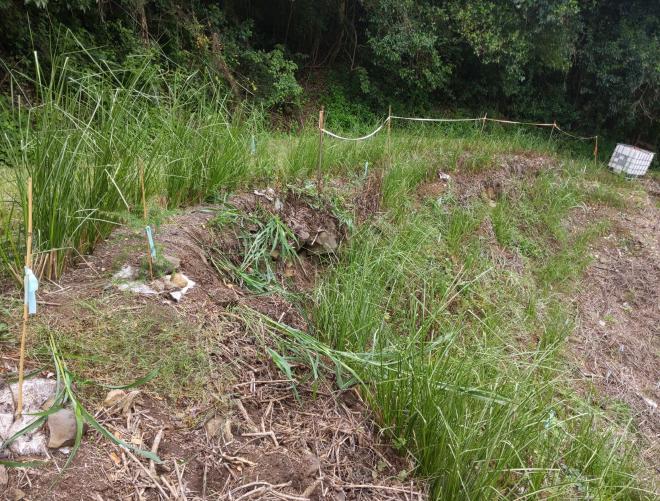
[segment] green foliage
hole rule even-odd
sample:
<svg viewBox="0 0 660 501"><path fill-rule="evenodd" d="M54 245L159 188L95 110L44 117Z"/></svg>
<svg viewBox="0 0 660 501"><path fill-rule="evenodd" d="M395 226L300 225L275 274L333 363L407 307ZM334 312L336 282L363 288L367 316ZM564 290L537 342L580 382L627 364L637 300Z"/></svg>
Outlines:
<svg viewBox="0 0 660 501"><path fill-rule="evenodd" d="M272 108L276 106L292 105L297 107L302 93L302 88L296 80L295 75L298 66L292 61L285 58L282 48L278 47L269 52L261 51L248 51L243 56L244 62L242 66L250 65L248 69L251 76L249 84L253 92L265 108Z"/></svg>
<svg viewBox="0 0 660 501"><path fill-rule="evenodd" d="M12 185L7 191L13 206L26 207L26 177L32 176L34 191L34 248L38 259L47 259L46 273L50 276L58 276L67 261L80 253L85 253L121 221L125 212L142 208L138 165L143 167L147 197L159 195L170 208L188 202L199 202L219 190L236 186L248 169L246 140L239 126L233 124L223 94L215 94L197 80L195 72L184 79L180 73L161 70L148 55L133 58L131 64L119 69L86 53L89 65L97 67L94 73L87 67L78 68L73 60L63 55L52 60L49 67L43 67L37 57L34 62L34 76L11 74L17 90L24 100L30 96L29 84L37 95L38 107L17 103L10 109L19 132L3 138ZM22 269L21 256L24 243L22 232L16 232L17 219L10 209L8 218L1 216L3 246L0 259L16 271Z"/></svg>
<svg viewBox="0 0 660 501"><path fill-rule="evenodd" d="M66 407L70 407L75 414L76 430L73 447L62 469L67 469L75 457L80 447L85 426L89 426L96 431L103 437L115 445L134 452L139 455L159 464L162 462L158 455L148 450L144 450L126 442L112 433L95 419L93 415L84 408L77 393L76 384L83 385L88 381L82 381L74 373L70 371L64 358L52 335L49 338L49 347L53 359L57 381L56 393L49 408L41 412L32 415L39 416L27 426L17 431L0 444L0 449L4 449L21 436L44 425L48 416ZM154 372L145 377L126 385L116 387L127 388L138 386L152 379L157 374ZM11 462L4 462L7 467L18 467L33 466L29 463Z"/></svg>
<svg viewBox="0 0 660 501"><path fill-rule="evenodd" d="M297 252L298 242L292 230L276 215L266 214L245 216L231 206L227 206L213 219L213 224L226 231L232 227L236 236L241 239L243 246L241 254L240 264L236 264L224 256L223 252L219 249L212 253L211 260L216 269L220 274L225 275L254 292L263 293L278 289L276 271L277 263L290 264L296 263L299 259ZM251 227L256 227L256 230L250 231Z"/></svg>
<svg viewBox="0 0 660 501"><path fill-rule="evenodd" d="M450 44L448 34L443 29L448 19L446 9L435 5L430 2L420 2L413 0L379 0L365 2L365 8L368 12L367 43L372 56L370 63L381 70L380 74L396 78L389 82L390 89L398 88L403 92L426 96L438 89L446 89L452 72L452 64L448 62L446 50Z"/></svg>
<svg viewBox="0 0 660 501"><path fill-rule="evenodd" d="M660 48L657 34L660 27L660 3L652 0L637 0L623 3L613 0L580 1L576 0L479 0L468 2L453 0L352 0L329 2L275 0L255 5L237 0L229 0L220 4L199 0L180 5L167 0L156 2L61 2L4 0L0 5L0 56L9 67L15 65L29 73L30 53L37 50L42 66L47 69L66 40L65 31L70 30L97 59L130 66L136 54L152 54L159 67L183 66L188 71L210 72L214 93L231 93L231 106L245 100L291 119L303 108L302 88L334 110L336 122L351 128L349 114L367 121L390 105L401 111L430 113L459 108L471 114L484 112L547 121L552 119L590 133L600 130L615 133L628 142L641 140L656 146L660 132ZM71 58L86 66L80 51L73 50Z"/></svg>
<svg viewBox="0 0 660 501"><path fill-rule="evenodd" d="M416 459L416 473L429 481L431 499L454 499L545 495L563 498L639 498L631 451L595 410L568 389L569 372L565 373L557 353L572 329L571 313L531 278L495 269L475 235L483 208L452 205L446 207L428 206L395 223L387 219L362 228L343 250L336 265L318 286L310 312L313 332L305 333L250 311L243 314L250 331L278 347L268 352L289 380L298 375L289 370L294 362L307 365L315 378L322 372L332 372L340 388L358 383L361 394L375 409L382 430L402 452L407 451ZM536 347L519 340L540 332ZM531 298L540 306L534 312L528 308ZM475 250L482 257L478 260L469 258ZM572 257L585 255L582 246Z"/></svg>

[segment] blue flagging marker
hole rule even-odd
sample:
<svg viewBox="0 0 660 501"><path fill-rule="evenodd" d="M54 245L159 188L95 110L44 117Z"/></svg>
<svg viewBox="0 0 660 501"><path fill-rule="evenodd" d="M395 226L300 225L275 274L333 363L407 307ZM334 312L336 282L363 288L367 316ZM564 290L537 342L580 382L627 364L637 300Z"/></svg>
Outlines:
<svg viewBox="0 0 660 501"><path fill-rule="evenodd" d="M146 226L145 229L146 234L150 250L151 256L152 258L156 258L156 250L153 238L151 226Z"/></svg>
<svg viewBox="0 0 660 501"><path fill-rule="evenodd" d="M36 291L38 290L39 284L38 280L31 269L27 265L24 269L25 274L24 277L24 302L28 307L28 314L32 315L36 314L37 305L36 300Z"/></svg>

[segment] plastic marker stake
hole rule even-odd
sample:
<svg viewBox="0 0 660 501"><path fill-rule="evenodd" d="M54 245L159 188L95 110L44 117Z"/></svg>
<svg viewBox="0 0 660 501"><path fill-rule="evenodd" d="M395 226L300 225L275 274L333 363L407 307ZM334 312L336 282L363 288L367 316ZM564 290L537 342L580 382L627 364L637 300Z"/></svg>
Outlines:
<svg viewBox="0 0 660 501"><path fill-rule="evenodd" d="M255 155L256 153L256 140L254 135L252 135L251 138L250 147L250 151L251 155Z"/></svg>
<svg viewBox="0 0 660 501"><path fill-rule="evenodd" d="M156 258L156 250L153 238L152 231L150 226L146 226L145 229L146 234L150 251L150 254L152 258Z"/></svg>
<svg viewBox="0 0 660 501"><path fill-rule="evenodd" d="M29 267L26 266L24 269L25 270L24 281L24 290L25 292L24 303L28 308L28 314L32 315L36 314L36 292L39 286L39 283L37 278Z"/></svg>
<svg viewBox="0 0 660 501"><path fill-rule="evenodd" d="M366 178L368 174L369 161L365 161L364 170L364 177Z"/></svg>

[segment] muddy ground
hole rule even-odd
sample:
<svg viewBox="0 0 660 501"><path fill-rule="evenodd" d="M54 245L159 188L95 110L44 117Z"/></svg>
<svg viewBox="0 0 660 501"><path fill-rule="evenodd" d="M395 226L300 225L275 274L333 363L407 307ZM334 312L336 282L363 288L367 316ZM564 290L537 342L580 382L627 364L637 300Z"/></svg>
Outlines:
<svg viewBox="0 0 660 501"><path fill-rule="evenodd" d="M305 315L283 294L257 294L218 271L212 257L222 256L239 265L241 249L237 235L228 227L218 231L212 221L227 205L190 208L170 218L156 232L161 252L178 260L178 268L197 284L178 303L170 298L167 289L149 297L116 290L111 276L123 266L144 267L138 257L145 246L139 230L122 228L55 284L43 283L40 292L42 322L50 330L97 328L111 316L144 315L163 323L192 329L200 337L211 363L203 396L165 395L142 387L112 405L104 405L105 391L88 394L96 418L117 436L139 447L156 450L164 464L155 465L88 432L71 467L59 473L68 453L66 449L50 451L55 468L9 470L6 486L0 485L0 499L80 499L89 500L160 499L332 499L336 500L425 499L424 481L411 479L412 461L390 447L357 390L339 391L330 380L301 382L293 393L290 383L264 353L263 342L247 332L235 309L247 307L298 328L306 327ZM576 368L606 396L628 404L634 422L645 438L648 458L658 454L660 378L659 298L658 294L660 237L657 183L648 182L647 190L635 200L631 211L594 206L575 213L571 223L577 226L603 215L613 220L612 233L593 246L595 262L589 267L576 302L581 316L578 331L569 344ZM242 213L275 212L296 234L299 259L295 265L277 264L279 285L294 293L310 291L348 234L338 214L328 205L320 205L302 192L256 191L231 197L231 205ZM492 200L506 192L510 180L553 167L544 157L519 155L503 158L499 169L475 175L459 172L429 180L416 191L420 200L439 196L452 186L461 201L477 195ZM347 196L355 222L362 223L380 211L380 178L373 176ZM505 265L517 270L523 264L497 246L491 227L478 230L490 241ZM16 370L17 352L3 350L0 373ZM98 374L100 382L113 383L112 375ZM94 309L79 307L93 301Z"/></svg>

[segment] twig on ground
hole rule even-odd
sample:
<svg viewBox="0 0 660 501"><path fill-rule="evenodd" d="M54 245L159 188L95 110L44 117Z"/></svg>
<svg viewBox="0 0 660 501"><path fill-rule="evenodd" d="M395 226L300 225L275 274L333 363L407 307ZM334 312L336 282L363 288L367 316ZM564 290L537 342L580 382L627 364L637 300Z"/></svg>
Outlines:
<svg viewBox="0 0 660 501"><path fill-rule="evenodd" d="M151 451L156 456L163 434L164 430L162 427L158 432L154 439ZM149 468L152 476L156 475L155 463L151 459Z"/></svg>
<svg viewBox="0 0 660 501"><path fill-rule="evenodd" d="M240 436L247 437L262 437L267 436L271 437L276 447L280 447L274 432L271 430L269 431L260 432L248 433L244 433Z"/></svg>

